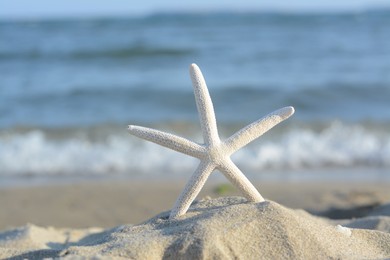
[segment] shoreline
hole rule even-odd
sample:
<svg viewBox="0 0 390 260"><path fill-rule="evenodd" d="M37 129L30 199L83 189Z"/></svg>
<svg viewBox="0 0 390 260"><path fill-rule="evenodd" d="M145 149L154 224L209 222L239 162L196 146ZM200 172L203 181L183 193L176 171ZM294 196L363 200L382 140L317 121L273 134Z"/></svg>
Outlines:
<svg viewBox="0 0 390 260"><path fill-rule="evenodd" d="M261 182L272 183L310 183L325 182L334 183L338 182L343 183L372 183L388 183L390 186L390 176L387 168L382 168L352 167L350 168L341 168L301 169L297 170L291 169L252 171L244 169L242 170L251 181L261 183ZM0 189L19 187L26 187L60 185L107 182L148 182L152 179L155 182L173 181L186 182L190 177L193 172L189 172L182 175L178 173L170 173L165 175L162 173L155 174L145 173L117 173L102 175L104 174L86 174L82 175L74 174L38 175L33 175L27 174L15 176L6 175L0 176ZM227 180L221 173L217 172L210 176L210 180L216 182L223 182Z"/></svg>

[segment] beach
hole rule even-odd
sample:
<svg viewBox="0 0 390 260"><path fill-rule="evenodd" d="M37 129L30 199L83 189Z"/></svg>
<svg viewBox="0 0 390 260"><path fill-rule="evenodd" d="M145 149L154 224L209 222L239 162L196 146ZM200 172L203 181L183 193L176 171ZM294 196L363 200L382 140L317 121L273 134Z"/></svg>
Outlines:
<svg viewBox="0 0 390 260"><path fill-rule="evenodd" d="M390 80L388 76L390 51L390 10L366 10L361 12L289 13L234 12L186 13L161 13L142 16L0 21L0 48L0 128L0 259L276 259L390 259ZM187 212L181 215L211 170L217 167L254 202L248 202L222 174L212 174ZM201 67L209 90L193 88L190 81L201 82L195 66L188 67L194 63ZM293 116L232 155L233 150L256 138L270 126L295 111ZM194 178L169 219L170 212L194 170L200 178ZM157 129L171 134L149 134L135 125ZM290 113L265 115L285 106ZM254 185L261 195L246 182L234 163ZM141 140L136 136L170 147L175 151ZM205 96L210 95L214 108ZM229 141L221 146L219 139ZM176 150L195 157L185 156Z"/></svg>
<svg viewBox="0 0 390 260"><path fill-rule="evenodd" d="M132 229L145 227L148 220L164 212L169 211L185 182L149 181L94 181L74 183L29 186L0 189L0 204L3 208L0 212L0 257L10 257L25 256L38 258L43 252L51 256L59 256L60 252L72 248L70 255L112 257L129 256L141 250L143 254L154 252L151 248L147 250L138 248L129 251L126 242L111 252L106 250L104 255L99 247L86 253L82 243L86 236L97 233L103 236L100 232L117 232L118 228L128 228L128 244L137 244L146 237ZM363 183L331 182L313 183L263 182L255 185L266 199L271 202L272 207L283 207L282 217L291 218L288 214L297 214L306 221L319 221L327 227L336 227L338 223L345 224L349 222L356 229L374 229L382 227L379 240L385 243L390 242L389 225L390 225L389 208L378 210L390 201L390 193L387 183ZM255 203L245 203L245 201L236 190L226 182L210 181L201 192L197 199L209 201L235 198L230 202L214 202L224 204L227 209L235 205L255 205ZM290 238L305 241L305 237L299 237L300 232L318 232L304 229L296 232L298 237L284 237L262 242L266 248L272 247L274 243L282 243L279 250L302 250L312 254L311 247L293 248L287 249ZM220 255L214 246L214 241L209 241L207 245L202 245L202 254L191 256L196 258L204 254L203 249L209 254L213 252L219 256L233 257L235 252L230 252L225 248ZM154 257L158 259L172 241L162 235L158 238L147 238L156 243L161 243L160 252ZM279 220L280 216L267 219L271 229L285 228L290 225L289 221L280 226ZM246 234L258 240L266 239L260 235L265 231L257 224L253 224L257 231ZM251 218L245 210L238 210L234 216L247 218L248 223L260 220L255 217ZM194 218L191 210L187 215L194 226L195 234L198 225L206 228L200 219ZM371 247L361 244L359 253L367 252L366 256L376 256ZM380 225L374 225L375 220L373 214L370 221L368 215L377 211L379 215L374 215L384 223ZM386 250L376 251L377 256L390 256L389 246ZM234 225L236 219L230 219L230 214L225 220L225 225ZM214 207L205 205L204 214L215 211ZM348 254L334 251L328 256L340 254L349 259ZM65 233L73 241L65 241ZM357 255L351 253L350 258L358 258ZM264 259L272 258L272 255L265 255ZM91 240L90 243L98 245L97 241ZM180 233L173 235L178 239ZM168 223L166 229L172 228ZM57 247L49 246L58 243ZM358 219L366 219L359 223ZM242 228L238 224L237 231ZM18 236L11 236L16 232ZM34 244L30 241L39 241ZM291 254L289 258L295 258Z"/></svg>
<svg viewBox="0 0 390 260"><path fill-rule="evenodd" d="M71 184L62 184L27 187L5 188L0 189L0 204L3 208L0 212L0 230L16 227L31 223L38 225L47 226L79 228L100 227L108 228L125 223L138 224L164 211L169 210L184 187L185 181L140 181L114 182L110 181L86 182ZM339 183L292 183L264 182L255 185L264 197L291 208L298 208L319 211L324 211L333 207L346 210L361 206L374 206L390 201L389 183L355 183L349 184L345 182ZM241 195L227 182L219 183L215 181L206 184L197 198ZM228 188L220 194L216 190L224 183Z"/></svg>

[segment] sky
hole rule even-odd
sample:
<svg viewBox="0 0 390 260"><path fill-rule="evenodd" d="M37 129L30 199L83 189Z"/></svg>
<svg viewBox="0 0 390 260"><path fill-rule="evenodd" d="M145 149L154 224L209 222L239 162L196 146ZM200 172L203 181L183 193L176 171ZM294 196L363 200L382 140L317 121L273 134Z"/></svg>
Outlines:
<svg viewBox="0 0 390 260"><path fill-rule="evenodd" d="M145 0L141 1L115 0L110 1L96 0L64 0L60 1L46 0L0 0L0 19L16 19L70 17L105 16L141 15L159 12L172 12L188 11L205 12L226 10L251 11L281 11L286 12L335 11L359 11L370 8L390 7L390 0L296 0L292 1L280 0L243 0L239 1L235 0L189 0L185 1L179 0Z"/></svg>

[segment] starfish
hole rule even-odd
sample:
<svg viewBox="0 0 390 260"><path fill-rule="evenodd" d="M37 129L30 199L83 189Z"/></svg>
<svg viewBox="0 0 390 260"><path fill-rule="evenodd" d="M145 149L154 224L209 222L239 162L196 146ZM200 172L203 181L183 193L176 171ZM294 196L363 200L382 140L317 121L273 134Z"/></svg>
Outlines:
<svg viewBox="0 0 390 260"><path fill-rule="evenodd" d="M224 141L220 139L217 128L217 123L211 98L209 94L207 86L201 71L196 64L191 64L190 71L197 108L199 115L204 142L204 144L199 144L189 140L172 134L149 128L138 126L129 125L128 129L132 135L199 159L200 163L177 200L170 214L169 218L174 219L186 213L188 209L202 188L210 174L216 169L223 173L243 194L249 202L263 202L264 198L260 194L247 178L231 160L229 156L257 138L279 123L291 116L294 112L294 107L288 107L282 108L273 112L243 128Z"/></svg>

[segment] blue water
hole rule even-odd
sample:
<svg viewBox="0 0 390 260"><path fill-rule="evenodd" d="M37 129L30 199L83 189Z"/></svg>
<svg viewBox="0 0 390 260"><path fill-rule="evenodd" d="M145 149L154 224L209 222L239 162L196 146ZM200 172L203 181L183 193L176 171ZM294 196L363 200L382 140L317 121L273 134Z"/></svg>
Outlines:
<svg viewBox="0 0 390 260"><path fill-rule="evenodd" d="M262 176L263 172L282 171L338 169L380 169L385 172L390 168L390 11L369 11L360 13L314 14L230 13L190 14L161 14L142 17L82 20L0 21L0 176L110 175L119 173L131 176L136 174L169 176L184 172L191 173L197 162L174 152L138 140L126 133L127 124L138 124L155 127L201 141L198 118L188 71L189 64L196 62L203 71L214 103L221 134L227 136L247 124L278 108L291 105L296 109L295 115L256 142L236 154L233 158L242 169Z"/></svg>

